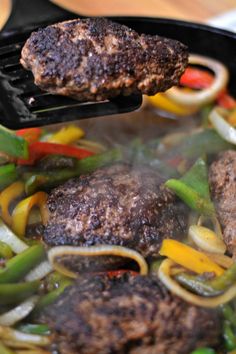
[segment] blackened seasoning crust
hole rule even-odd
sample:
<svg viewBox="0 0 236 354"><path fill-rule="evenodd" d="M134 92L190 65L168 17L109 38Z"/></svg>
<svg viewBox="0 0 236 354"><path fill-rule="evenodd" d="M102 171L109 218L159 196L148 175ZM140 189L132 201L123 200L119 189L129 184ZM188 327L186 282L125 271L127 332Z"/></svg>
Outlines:
<svg viewBox="0 0 236 354"><path fill-rule="evenodd" d="M185 221L185 214L181 202L177 203L174 194L165 188L159 175L150 168L143 166L131 167L127 164L116 164L99 169L91 174L82 176L68 181L50 192L48 200L49 219L44 232L44 241L49 245L67 245L88 246L102 244L125 246L137 250L145 257L153 255L157 255L163 238L178 238L184 236L186 228Z"/></svg>
<svg viewBox="0 0 236 354"><path fill-rule="evenodd" d="M91 18L89 19L77 19L52 25L32 33L22 50L21 64L27 69L33 72L35 79L35 83L43 89L55 94L71 96L81 101L101 100L121 94L127 95L133 92L140 92L152 95L159 91L164 91L177 83L187 64L188 56L186 46L177 41L156 36L146 35L140 35L126 26L115 23L103 18Z"/></svg>
<svg viewBox="0 0 236 354"><path fill-rule="evenodd" d="M106 277L99 276L79 280L64 292L54 304L47 308L41 318L41 322L47 323L53 332L53 341L60 354L170 354L189 354L194 348L209 346L214 346L219 343L220 329L220 322L218 314L215 310L209 310L194 306L169 293L163 286L156 277L144 277L140 276L116 278L110 279Z"/></svg>
<svg viewBox="0 0 236 354"><path fill-rule="evenodd" d="M210 167L209 174L209 180L212 198L215 204L219 220L222 227L223 235L224 240L230 253L236 256L236 151L232 150L228 150L219 154L217 158Z"/></svg>

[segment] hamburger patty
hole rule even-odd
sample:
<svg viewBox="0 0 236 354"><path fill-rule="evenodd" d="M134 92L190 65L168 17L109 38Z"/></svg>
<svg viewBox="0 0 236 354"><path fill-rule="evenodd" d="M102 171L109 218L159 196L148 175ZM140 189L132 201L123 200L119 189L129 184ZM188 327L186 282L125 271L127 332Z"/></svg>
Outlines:
<svg viewBox="0 0 236 354"><path fill-rule="evenodd" d="M219 220L222 227L223 235L224 240L230 253L236 256L236 151L232 150L228 150L219 154L217 158L210 167L209 172L209 180L212 198L215 204L216 209Z"/></svg>
<svg viewBox="0 0 236 354"><path fill-rule="evenodd" d="M35 79L35 84L51 93L74 97L81 101L97 101L122 94L126 95L139 92L152 95L159 91L164 91L177 84L182 73L187 65L188 57L186 46L177 41L156 36L140 34L125 26L115 23L103 18L89 18L87 19L77 19L52 25L32 33L22 50L21 63L25 68L32 71Z"/></svg>
<svg viewBox="0 0 236 354"><path fill-rule="evenodd" d="M66 289L54 304L47 307L40 321L48 324L53 333L54 349L59 350L60 354L151 354L188 354L197 347L214 346L218 344L221 329L219 317L217 312L190 305L167 291L156 277L128 276L110 279L107 277L98 276L79 280L74 285Z"/></svg>
<svg viewBox="0 0 236 354"><path fill-rule="evenodd" d="M43 239L50 246L62 245L87 246L104 244L125 246L136 250L141 253L144 257L157 255L163 238L179 238L183 236L186 228L184 208L182 202L177 202L173 193L164 187L162 179L153 169L144 166L136 167L120 163L99 169L92 173L70 180L50 192L47 204L49 211L49 220L45 227Z"/></svg>

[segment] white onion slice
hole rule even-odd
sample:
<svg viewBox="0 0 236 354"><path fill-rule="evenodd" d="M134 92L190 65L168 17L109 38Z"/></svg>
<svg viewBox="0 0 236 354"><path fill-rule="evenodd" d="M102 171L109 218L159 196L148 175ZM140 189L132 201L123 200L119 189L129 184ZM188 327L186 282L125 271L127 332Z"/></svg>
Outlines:
<svg viewBox="0 0 236 354"><path fill-rule="evenodd" d="M19 238L0 220L0 240L8 245L9 245L13 252L17 254L22 252L28 248L28 245Z"/></svg>
<svg viewBox="0 0 236 354"><path fill-rule="evenodd" d="M216 234L216 233L209 229L205 227L197 225L191 225L189 228L189 236L196 246L200 248L201 250L214 253L224 254L226 251L226 246L222 239L219 238Z"/></svg>
<svg viewBox="0 0 236 354"><path fill-rule="evenodd" d="M43 278L51 272L52 272L53 269L51 265L48 261L44 261L42 262L28 273L25 278L26 281L30 281L39 280Z"/></svg>
<svg viewBox="0 0 236 354"><path fill-rule="evenodd" d="M196 295L190 292L184 288L176 281L171 277L171 267L176 264L169 259L165 259L161 264L158 271L158 275L160 279L163 283L170 291L184 300L190 303L201 307L210 308L215 308L228 302L232 300L236 295L236 283L232 286L226 291L222 295L211 297L205 297Z"/></svg>
<svg viewBox="0 0 236 354"><path fill-rule="evenodd" d="M7 312L1 315L0 316L0 326L11 326L13 325L27 316L28 316L35 306L39 298L39 297L35 295L30 297L26 300L14 308Z"/></svg>
<svg viewBox="0 0 236 354"><path fill-rule="evenodd" d="M212 70L215 75L215 79L210 87L197 92L185 92L177 87L173 87L165 92L167 96L177 103L190 106L195 105L202 105L211 102L216 98L220 91L222 91L227 85L229 78L229 73L227 69L223 64L218 61L211 58L206 57L199 55L191 54L189 58L189 63L194 65L195 64L204 66Z"/></svg>
<svg viewBox="0 0 236 354"><path fill-rule="evenodd" d="M217 132L222 138L228 142L236 145L236 129L231 125L221 116L216 108L212 110L209 115L209 121L210 121Z"/></svg>
<svg viewBox="0 0 236 354"><path fill-rule="evenodd" d="M11 328L10 327L0 326L0 337L4 342L6 341L22 343L22 345L33 344L33 345L46 346L50 344L50 338L51 337L32 334L25 333Z"/></svg>

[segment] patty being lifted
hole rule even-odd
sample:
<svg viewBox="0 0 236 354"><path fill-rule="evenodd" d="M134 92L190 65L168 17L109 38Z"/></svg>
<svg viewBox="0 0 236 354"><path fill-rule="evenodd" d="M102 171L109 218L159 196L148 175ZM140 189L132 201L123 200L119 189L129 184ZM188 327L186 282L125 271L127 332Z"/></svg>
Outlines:
<svg viewBox="0 0 236 354"><path fill-rule="evenodd" d="M64 184L54 189L50 194L47 203L49 211L49 218L44 233L44 241L51 246L60 245L68 245L87 246L103 244L125 246L137 250L145 257L157 254L164 237L173 238L178 238L184 235L186 229L185 220L185 215L182 202L177 202L172 192L165 188L159 175L152 169L145 166L135 167L119 163L99 169L92 173L68 181Z"/></svg>
<svg viewBox="0 0 236 354"><path fill-rule="evenodd" d="M219 154L218 158L212 164L209 171L209 179L212 198L215 204L219 220L222 227L223 237L229 251L236 257L236 151L232 150L228 150Z"/></svg>
<svg viewBox="0 0 236 354"><path fill-rule="evenodd" d="M160 91L164 91L178 83L180 77L187 65L188 57L186 46L177 41L156 36L146 35L141 35L125 26L115 23L103 18L92 18L88 19L77 19L52 25L32 33L22 50L21 64L27 69L32 70L35 78L35 84L51 93L74 97L81 101L98 101L121 94L126 95L139 92L152 95Z"/></svg>
<svg viewBox="0 0 236 354"><path fill-rule="evenodd" d="M220 333L220 321L217 312L205 309L188 304L179 298L169 293L163 286L156 277L128 276L110 279L103 275L79 280L62 294L54 304L49 306L41 318L41 322L47 323L53 332L53 340L57 349L62 354L143 354L188 354L197 347L212 346L218 345Z"/></svg>

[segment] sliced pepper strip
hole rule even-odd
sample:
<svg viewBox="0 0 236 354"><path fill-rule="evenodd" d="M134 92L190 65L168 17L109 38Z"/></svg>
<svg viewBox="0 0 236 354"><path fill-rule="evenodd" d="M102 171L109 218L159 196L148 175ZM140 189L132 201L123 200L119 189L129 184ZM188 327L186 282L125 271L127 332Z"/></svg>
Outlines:
<svg viewBox="0 0 236 354"><path fill-rule="evenodd" d="M38 141L41 136L43 132L41 128L35 127L33 128L29 128L21 129L16 131L16 135L21 137L25 139L28 143L32 143L33 142Z"/></svg>
<svg viewBox="0 0 236 354"><path fill-rule="evenodd" d="M20 181L17 181L6 188L1 192L0 197L0 205L3 221L9 225L11 225L12 221L12 218L9 212L9 206L12 201L24 193L24 183Z"/></svg>
<svg viewBox="0 0 236 354"><path fill-rule="evenodd" d="M47 155L52 154L62 155L72 157L74 157L78 159L81 159L94 155L94 153L85 149L77 148L77 147L60 144L47 142L35 142L29 145L29 158L27 159L18 159L18 164L25 165L30 165L34 164L37 160Z"/></svg>
<svg viewBox="0 0 236 354"><path fill-rule="evenodd" d="M15 181L17 179L18 175L15 164L8 164L6 165L0 166L0 190L4 189L5 188Z"/></svg>
<svg viewBox="0 0 236 354"><path fill-rule="evenodd" d="M159 93L151 97L149 95L148 100L153 106L179 116L185 116L190 115L196 112L198 108L196 107L190 107L179 104L174 102L168 97L163 93Z"/></svg>
<svg viewBox="0 0 236 354"><path fill-rule="evenodd" d="M9 154L10 156L22 158L28 158L28 144L26 140L19 136L18 136L12 131L0 125L0 151Z"/></svg>
<svg viewBox="0 0 236 354"><path fill-rule="evenodd" d="M79 127L75 125L69 125L62 128L61 129L50 136L47 141L49 142L63 144L71 144L75 142L79 139L83 137L85 134L85 132Z"/></svg>
<svg viewBox="0 0 236 354"><path fill-rule="evenodd" d="M29 216L31 209L35 206L39 207L41 216L43 222L44 224L47 220L48 216L46 204L47 196L48 195L44 192L38 192L33 195L20 201L16 206L13 211L12 216L12 228L17 235L21 237L23 237L25 234L26 227Z"/></svg>
<svg viewBox="0 0 236 354"><path fill-rule="evenodd" d="M165 239L162 244L160 251L160 255L165 256L171 259L171 260L184 267L199 274L206 272L214 272L218 276L223 274L224 270L203 253L196 250L191 247L184 244L175 240L169 239Z"/></svg>

